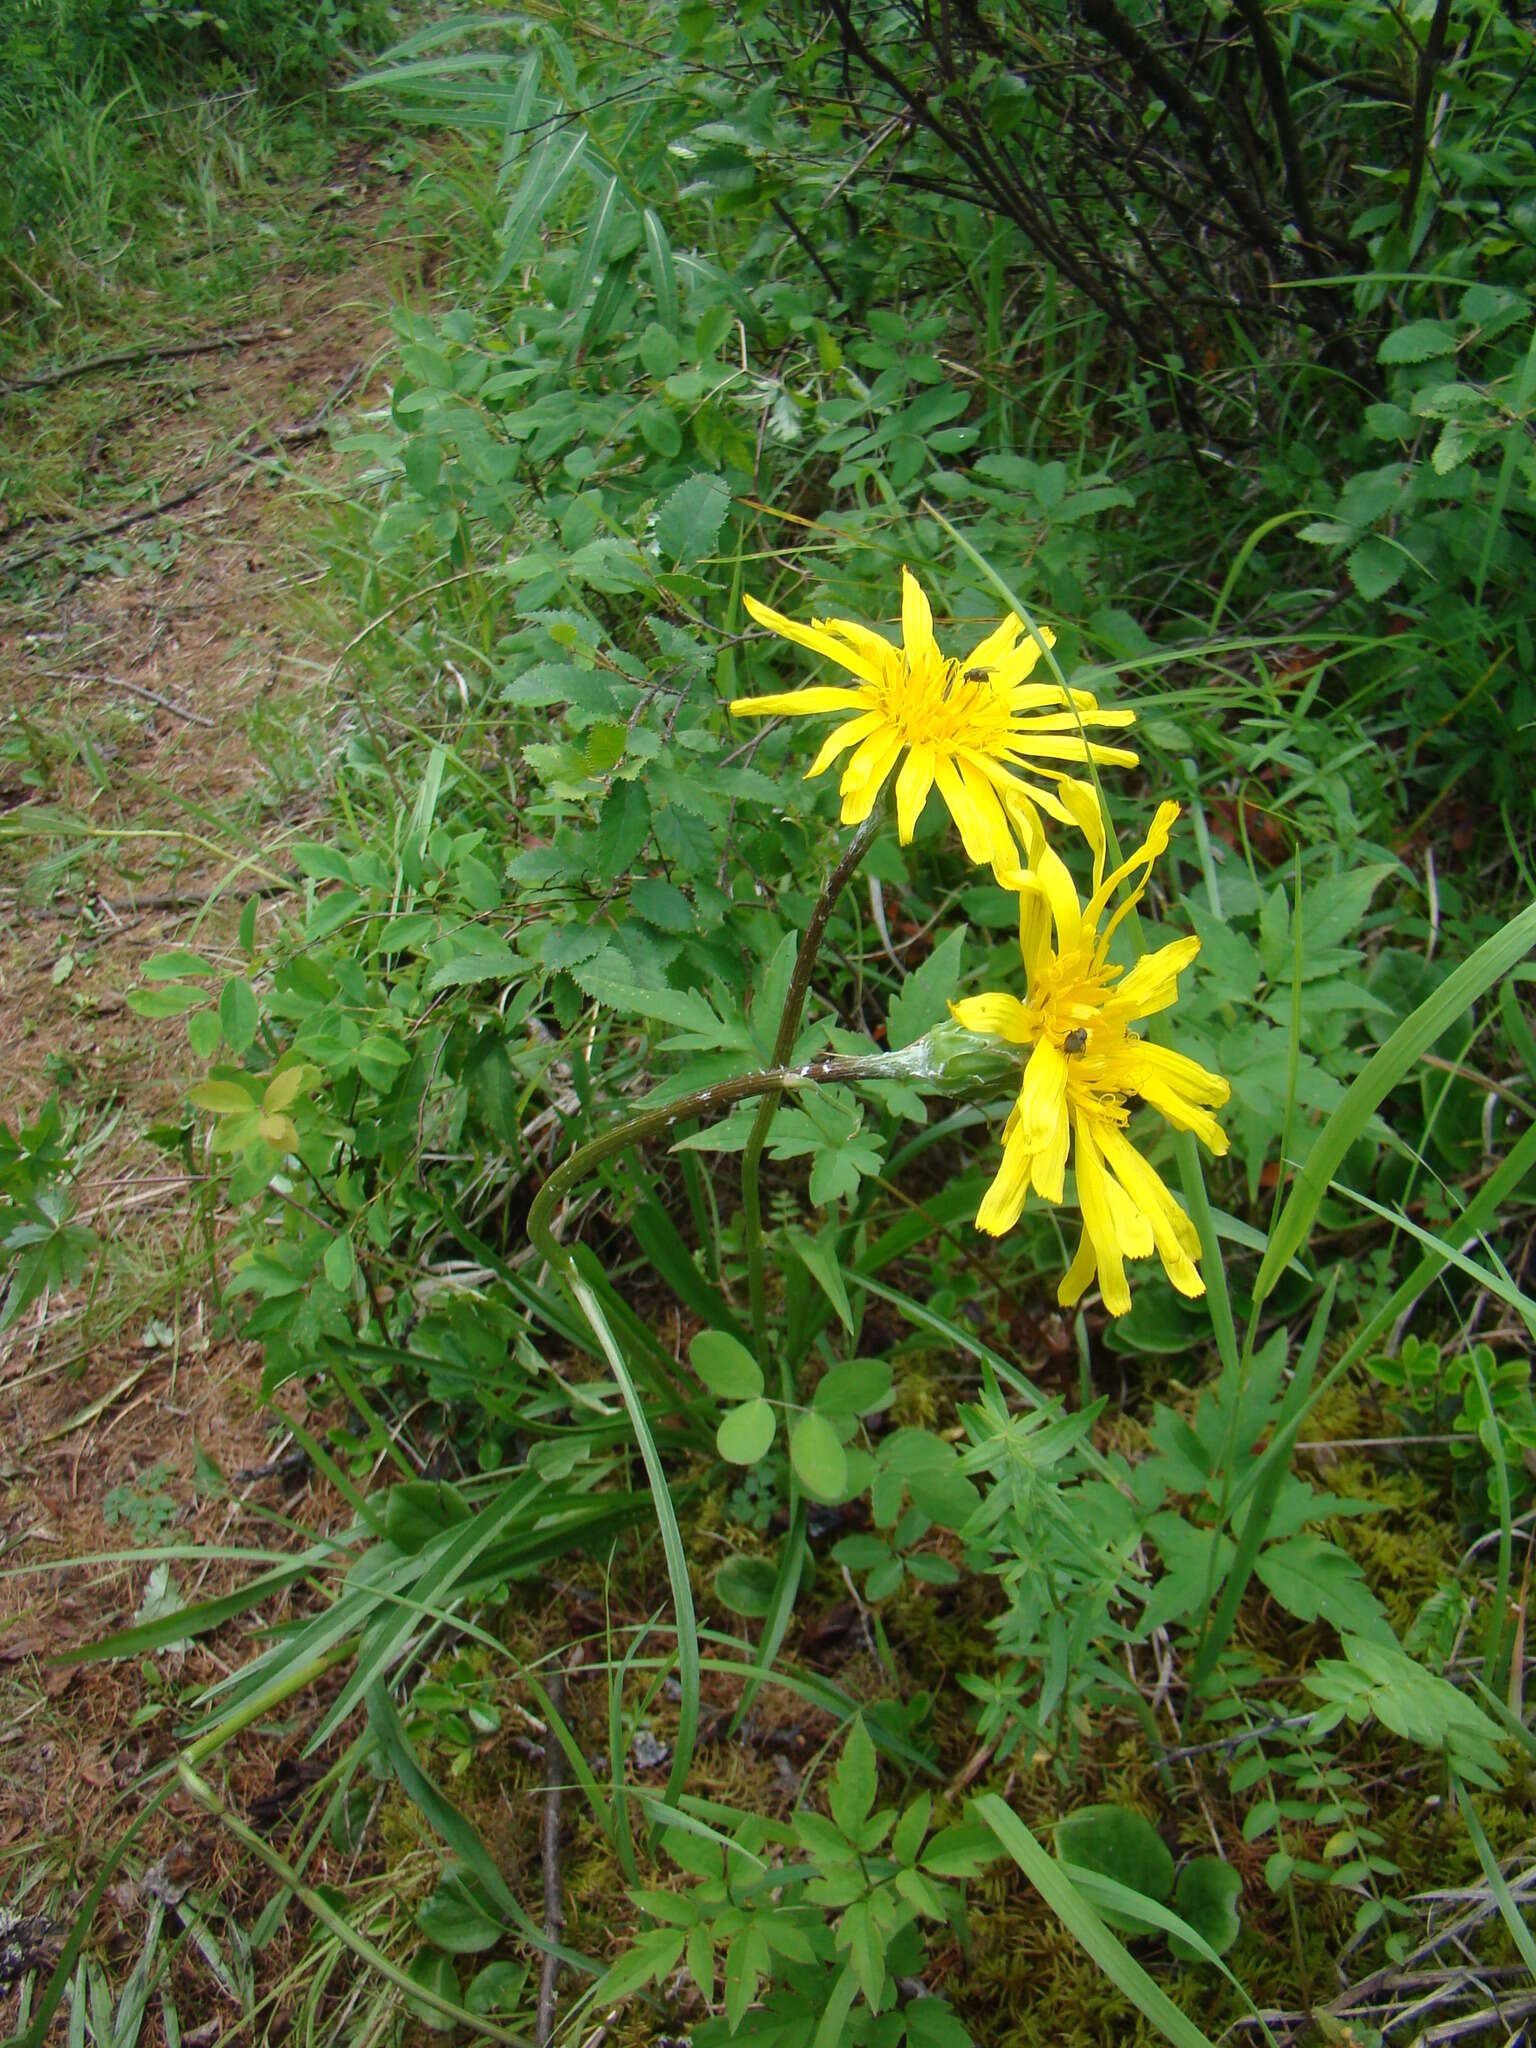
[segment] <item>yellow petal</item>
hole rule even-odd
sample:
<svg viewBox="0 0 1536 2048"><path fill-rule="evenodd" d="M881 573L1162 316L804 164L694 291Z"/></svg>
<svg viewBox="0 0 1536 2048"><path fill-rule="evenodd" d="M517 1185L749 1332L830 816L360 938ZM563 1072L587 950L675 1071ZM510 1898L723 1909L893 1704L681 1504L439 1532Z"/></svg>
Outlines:
<svg viewBox="0 0 1536 2048"><path fill-rule="evenodd" d="M997 672L1015 653L1016 646L1023 624L1015 614L1009 613L995 629L976 645L960 665L963 672L980 668L987 670L992 680L997 683Z"/></svg>
<svg viewBox="0 0 1536 2048"><path fill-rule="evenodd" d="M952 757L945 752L935 752L935 775L940 794L960 832L967 857L980 866L991 865L992 849L985 821L976 808L961 779Z"/></svg>
<svg viewBox="0 0 1536 2048"><path fill-rule="evenodd" d="M1051 901L1038 873L1028 871L1017 885L1019 892L1019 926L1020 948L1028 987L1037 985L1050 959L1050 936L1052 924Z"/></svg>
<svg viewBox="0 0 1536 2048"><path fill-rule="evenodd" d="M1113 1178L1106 1178L1106 1186L1118 1239L1124 1256L1128 1259L1149 1258L1155 1250L1155 1240L1151 1222L1137 1207L1133 1200Z"/></svg>
<svg viewBox="0 0 1536 2048"><path fill-rule="evenodd" d="M1227 1136L1209 1110L1228 1101L1231 1089L1223 1078L1210 1072L1191 1059L1169 1049L1137 1042L1133 1069L1135 1090L1175 1128L1193 1132L1215 1156L1224 1156L1228 1148Z"/></svg>
<svg viewBox="0 0 1536 2048"><path fill-rule="evenodd" d="M1191 936L1166 944L1136 961L1115 988L1115 1001L1125 1005L1125 1014L1129 1020L1147 1017L1171 1005L1178 998L1177 977L1193 961L1200 949L1199 937Z"/></svg>
<svg viewBox="0 0 1536 2048"><path fill-rule="evenodd" d="M949 1004L951 1014L964 1029L978 1034L1002 1038L1013 1043L1028 1043L1032 1034L1028 1011L1018 999L1005 993L986 993Z"/></svg>
<svg viewBox="0 0 1536 2048"><path fill-rule="evenodd" d="M902 573L902 628L904 649L909 669L918 674L937 661L938 655L934 636L931 606L918 581L903 564Z"/></svg>
<svg viewBox="0 0 1536 2048"><path fill-rule="evenodd" d="M1097 1271L1094 1247L1089 1233L1085 1227L1080 1233L1078 1245L1072 1261L1058 1288L1058 1304L1065 1307L1074 1306L1092 1282Z"/></svg>
<svg viewBox="0 0 1536 2048"><path fill-rule="evenodd" d="M881 722L856 748L845 767L840 787L845 796L868 785L876 792L882 787L903 747L900 734L886 722Z"/></svg>
<svg viewBox="0 0 1536 2048"><path fill-rule="evenodd" d="M1136 851L1097 886L1083 915L1089 927L1096 927L1106 906L1121 883L1138 870L1142 870L1137 884L1119 907L1102 936L1105 942L1121 919L1143 895L1153 864L1167 847L1173 824L1181 813L1179 803L1169 800L1160 804L1148 834Z"/></svg>
<svg viewBox="0 0 1536 2048"><path fill-rule="evenodd" d="M910 842L934 780L934 758L931 748L912 746L897 778L896 795L899 840L903 845Z"/></svg>
<svg viewBox="0 0 1536 2048"><path fill-rule="evenodd" d="M1008 698L1013 709L1018 709L1018 694L1041 657L1043 641L1045 649L1055 646L1055 635L1051 629L1042 627L1032 629L1011 614L1007 624L1013 628L1015 638L1024 636L997 665L993 680ZM1064 696L1058 683L1031 686L1044 702L1061 703Z"/></svg>
<svg viewBox="0 0 1536 2048"><path fill-rule="evenodd" d="M1082 832L1091 849L1093 864L1093 887L1096 891L1102 883L1106 853L1106 824L1102 804L1097 790L1088 782L1064 776L1059 784L1056 793L1061 805Z"/></svg>
<svg viewBox="0 0 1536 2048"><path fill-rule="evenodd" d="M1078 1111L1073 1119L1076 1142L1075 1160L1078 1195L1086 1231L1092 1242L1102 1298L1108 1313L1117 1316L1127 1313L1132 1302L1123 1264L1123 1252L1108 1191L1108 1176L1098 1147L1091 1118Z"/></svg>
<svg viewBox="0 0 1536 2048"><path fill-rule="evenodd" d="M863 691L846 687L809 685L794 691L732 700L728 710L735 716L815 715L840 710L862 710L867 702Z"/></svg>
<svg viewBox="0 0 1536 2048"><path fill-rule="evenodd" d="M1076 889L1069 872L1055 851L1048 844L1042 846L1032 868L1047 896L1056 930L1056 946L1058 953L1065 953L1077 947L1082 940L1082 916Z"/></svg>
<svg viewBox="0 0 1536 2048"><path fill-rule="evenodd" d="M1137 765L1139 757L1131 750L1086 741L1075 733L1058 732L1033 722L1014 720L1004 750L1008 758L1019 762L1092 760L1095 764L1124 767Z"/></svg>
<svg viewBox="0 0 1536 2048"><path fill-rule="evenodd" d="M806 776L808 780L822 773L847 750L864 739L882 724L882 716L877 712L865 712L860 716L847 721L824 742Z"/></svg>
<svg viewBox="0 0 1536 2048"><path fill-rule="evenodd" d="M1191 1244L1198 1250L1198 1236L1156 1172L1119 1131L1109 1126L1101 1126L1105 1160L1150 1226L1157 1251L1172 1284L1184 1295L1197 1298L1206 1291L1191 1255Z"/></svg>
<svg viewBox="0 0 1536 2048"><path fill-rule="evenodd" d="M1011 1123L1006 1133L1003 1158L999 1171L983 1198L976 1217L976 1227L991 1235L1002 1235L1017 1223L1027 1195L1030 1161L1030 1153L1017 1126Z"/></svg>
<svg viewBox="0 0 1536 2048"><path fill-rule="evenodd" d="M1039 1151L1058 1142L1058 1127L1067 1116L1067 1059L1060 1049L1048 1039L1041 1039L1035 1046L1025 1067L1018 1103L1020 1124L1030 1151Z"/></svg>
<svg viewBox="0 0 1536 2048"><path fill-rule="evenodd" d="M1031 1185L1044 1200L1058 1205L1064 1200L1064 1180L1069 1148L1070 1126L1068 1117L1064 1112L1058 1120L1050 1142L1035 1153L1031 1168Z"/></svg>
<svg viewBox="0 0 1536 2048"><path fill-rule="evenodd" d="M879 680L880 668L867 651L850 645L849 640L868 632L851 621L827 620L803 625L761 603L749 594L744 594L744 606L756 622L788 640L830 660L857 676L866 684Z"/></svg>
<svg viewBox="0 0 1536 2048"><path fill-rule="evenodd" d="M842 802L841 816L844 823L860 824L869 816L901 749L900 736L883 725L860 744L845 770L839 785Z"/></svg>
<svg viewBox="0 0 1536 2048"><path fill-rule="evenodd" d="M988 836L989 848L986 862L1001 874L1018 871L1018 851L1000 798L989 773L992 765L967 754L958 759L958 768L962 781Z"/></svg>

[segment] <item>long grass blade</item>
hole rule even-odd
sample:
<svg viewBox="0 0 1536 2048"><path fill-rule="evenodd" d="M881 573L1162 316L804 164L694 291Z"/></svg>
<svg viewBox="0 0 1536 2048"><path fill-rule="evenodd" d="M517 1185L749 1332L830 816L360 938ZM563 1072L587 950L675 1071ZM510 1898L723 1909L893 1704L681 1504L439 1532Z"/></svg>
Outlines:
<svg viewBox="0 0 1536 2048"><path fill-rule="evenodd" d="M669 1802L676 1803L684 1788L696 1746L700 1712L700 1656L697 1624L685 1550L667 1479L638 1391L595 1294L567 1253L564 1277L597 1336L628 1411L652 1491L672 1593L678 1638L678 1666L681 1695L673 1758L666 1793Z"/></svg>
<svg viewBox="0 0 1536 2048"><path fill-rule="evenodd" d="M1214 2048L1209 2038L1174 2004L1099 1917L1063 1867L1046 1850L1013 1811L995 1794L984 1794L973 1802L973 1812L992 1832L1042 1898L1109 1980L1177 2048Z"/></svg>
<svg viewBox="0 0 1536 2048"><path fill-rule="evenodd" d="M186 1791L295 1895L301 1904L348 1950L417 2004L425 2004L449 2022L466 2027L471 2034L514 2048L530 2048L529 2037L506 2028L443 1997L413 1979L347 1921L325 1893L310 1887L290 1864L231 1811L210 1787L186 1764L180 1766L180 1779Z"/></svg>
<svg viewBox="0 0 1536 2048"><path fill-rule="evenodd" d="M1390 1090L1407 1075L1421 1054L1486 991L1536 945L1536 906L1534 902L1487 941L1394 1031L1358 1075L1317 1136L1296 1177L1274 1229L1254 1287L1255 1303L1266 1300L1292 1256L1302 1248L1318 1209L1340 1164Z"/></svg>

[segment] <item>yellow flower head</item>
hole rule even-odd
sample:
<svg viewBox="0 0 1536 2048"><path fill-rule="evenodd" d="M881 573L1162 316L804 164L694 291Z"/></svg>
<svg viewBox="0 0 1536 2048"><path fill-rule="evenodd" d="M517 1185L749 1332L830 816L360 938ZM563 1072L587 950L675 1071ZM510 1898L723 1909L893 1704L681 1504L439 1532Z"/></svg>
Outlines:
<svg viewBox="0 0 1536 2048"><path fill-rule="evenodd" d="M1072 1140L1083 1236L1057 1296L1062 1305L1075 1304L1096 1275L1106 1309L1120 1316L1132 1305L1123 1260L1158 1254L1175 1288L1189 1297L1203 1294L1197 1233L1160 1177L1125 1136L1131 1102L1138 1097L1178 1129L1193 1131L1217 1156L1227 1151L1226 1136L1210 1111L1228 1100L1228 1083L1186 1056L1150 1043L1129 1027L1176 1001L1178 976L1200 950L1198 937L1174 940L1125 968L1108 960L1109 944L1120 921L1143 895L1153 862L1166 846L1180 806L1165 801L1138 851L1106 877L1104 823L1096 805L1083 804L1078 821L1094 850L1093 892L1084 905L1064 864L1034 827L1020 899L1020 941L1027 981L1026 999L987 993L951 1006L963 1027L1031 1048L1017 1101L1003 1132L1003 1163L975 1218L979 1229L1001 1235L1017 1222L1030 1188L1050 1203L1061 1203ZM1134 875L1132 890L1106 918L1114 893Z"/></svg>
<svg viewBox="0 0 1536 2048"><path fill-rule="evenodd" d="M806 627L746 596L746 608L758 623L836 664L854 679L852 685L820 685L731 703L733 715L850 714L822 747L807 774L814 778L852 748L840 782L844 824L864 822L905 748L896 788L899 837L907 844L935 781L973 861L993 867L1000 881L1015 887L1031 803L1063 823L1078 822L1084 803L1061 800L1068 788L1084 791L1057 763L1134 766L1138 757L1128 750L1085 741L1083 728L1130 726L1133 710L1101 710L1091 693L1030 680L1041 645L1013 613L960 660L942 656L935 640L931 607L916 579L903 567L902 645L898 648L867 626L841 619L814 620ZM1016 771L1022 764L1056 789L1025 781Z"/></svg>

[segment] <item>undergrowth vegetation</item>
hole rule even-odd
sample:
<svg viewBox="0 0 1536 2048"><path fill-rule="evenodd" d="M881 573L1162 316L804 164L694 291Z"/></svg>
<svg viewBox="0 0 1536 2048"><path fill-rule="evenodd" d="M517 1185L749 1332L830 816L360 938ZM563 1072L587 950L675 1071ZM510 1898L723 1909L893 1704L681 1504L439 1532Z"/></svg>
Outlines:
<svg viewBox="0 0 1536 2048"><path fill-rule="evenodd" d="M324 804L289 847L299 899L244 915L229 949L162 953L130 1000L141 1017L183 1021L194 1068L182 1143L216 1172L234 1249L217 1282L293 1438L355 1518L255 1556L243 1590L141 1620L91 1653L134 1658L222 1629L229 1675L185 1709L177 1788L278 1881L251 1951L304 1908L305 1959L248 2004L240 2037L367 2043L410 2036L935 2048L1006 2042L1402 2039L1416 2001L1513 2031L1536 2006L1529 1922L1527 1600L1536 1490L1533 948L1532 43L1503 8L1170 9L780 5L448 16L388 51L355 87L442 138L416 197L453 252L441 300L400 309L389 400L345 439L357 480L325 536L334 663L325 746L268 749L273 786ZM68 1202L68 1133L47 1116L0 1151L10 1321L91 1256ZM280 1839L248 1826L219 1780L236 1734L288 1730L302 1700L307 1787ZM95 2029L85 1910L29 2021Z"/></svg>
<svg viewBox="0 0 1536 2048"><path fill-rule="evenodd" d="M216 0L209 6L163 5L160 0L4 0L0 7L0 308L7 332L6 360L24 354L35 369L35 353L79 320L110 330L125 297L133 304L148 287L169 300L218 281L231 296L243 281L223 216L234 194L271 182L274 164L295 151L313 158L327 148L327 78L384 38L391 17L379 0L295 9L278 0ZM190 259L196 269L221 271L219 280L177 276ZM166 264L167 228L184 244Z"/></svg>

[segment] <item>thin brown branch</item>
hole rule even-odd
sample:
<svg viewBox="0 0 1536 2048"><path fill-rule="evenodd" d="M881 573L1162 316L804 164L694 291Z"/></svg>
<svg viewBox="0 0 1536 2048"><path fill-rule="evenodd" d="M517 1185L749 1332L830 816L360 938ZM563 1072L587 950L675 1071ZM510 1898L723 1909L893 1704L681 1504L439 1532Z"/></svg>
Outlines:
<svg viewBox="0 0 1536 2048"><path fill-rule="evenodd" d="M32 373L0 383L0 398L24 391L50 389L98 371L132 367L151 361L179 359L249 346L291 336L294 330L286 325L229 333L190 343L154 342L81 360L44 372Z"/></svg>
<svg viewBox="0 0 1536 2048"><path fill-rule="evenodd" d="M267 459L271 454L318 439L330 415L360 380L367 366L365 361L357 362L317 410L304 421L267 432L257 446L241 451L234 459L184 489L149 506L140 507L91 528L77 529L54 536L41 546L0 565L0 578L15 574L67 546L88 545L160 517L200 497L245 468Z"/></svg>
<svg viewBox="0 0 1536 2048"><path fill-rule="evenodd" d="M1426 163L1429 136L1428 117L1429 101L1444 50L1451 10L1451 0L1438 0L1428 34L1420 56L1411 115L1412 149L1407 180L1399 215L1400 225L1406 231L1410 228Z"/></svg>
<svg viewBox="0 0 1536 2048"><path fill-rule="evenodd" d="M1261 82L1274 124L1287 191L1296 224L1306 244L1317 245L1320 239L1312 207L1282 59L1265 11L1263 0L1234 0L1246 27L1256 55Z"/></svg>
<svg viewBox="0 0 1536 2048"><path fill-rule="evenodd" d="M102 686L123 691L154 705L183 720L211 729L216 722L205 715L183 706L167 696L127 679L116 677L104 672L73 672L53 670L39 672L48 679Z"/></svg>

